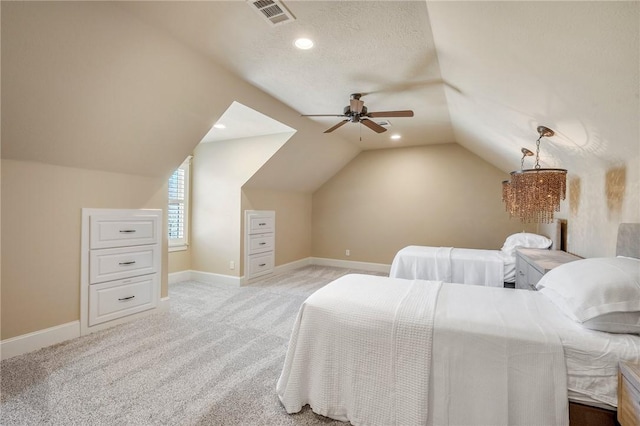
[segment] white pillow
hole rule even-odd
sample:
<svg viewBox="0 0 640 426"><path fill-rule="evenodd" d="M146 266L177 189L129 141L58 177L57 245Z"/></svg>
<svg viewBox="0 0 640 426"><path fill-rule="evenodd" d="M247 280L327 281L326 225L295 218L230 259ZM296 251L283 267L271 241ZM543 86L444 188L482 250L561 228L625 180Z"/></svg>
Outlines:
<svg viewBox="0 0 640 426"><path fill-rule="evenodd" d="M533 248L537 248L544 249L549 248L552 244L552 240L541 235L530 233L525 233L523 232L510 235L505 241L501 250L510 256L515 256L515 251L516 247Z"/></svg>
<svg viewBox="0 0 640 426"><path fill-rule="evenodd" d="M588 328L603 331L626 333L640 333L640 260L635 258L594 258L584 259L564 264L550 271L541 278L536 287L557 306L564 314Z"/></svg>
<svg viewBox="0 0 640 426"><path fill-rule="evenodd" d="M640 334L640 312L613 312L608 314L604 314L582 323L583 326L589 329L614 333L625 333Z"/></svg>

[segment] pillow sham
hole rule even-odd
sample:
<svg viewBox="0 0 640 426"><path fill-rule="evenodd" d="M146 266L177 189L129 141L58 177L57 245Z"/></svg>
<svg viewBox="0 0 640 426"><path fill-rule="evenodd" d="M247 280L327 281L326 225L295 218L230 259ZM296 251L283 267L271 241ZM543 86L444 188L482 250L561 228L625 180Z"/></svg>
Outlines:
<svg viewBox="0 0 640 426"><path fill-rule="evenodd" d="M601 331L624 333L640 333L640 260L631 258L619 258L595 258L583 259L564 264L550 271L541 278L536 287L560 309L564 314L588 328Z"/></svg>
<svg viewBox="0 0 640 426"><path fill-rule="evenodd" d="M582 325L588 329L613 333L623 333L640 334L640 312L613 312L608 314L604 314L600 316L584 322Z"/></svg>
<svg viewBox="0 0 640 426"><path fill-rule="evenodd" d="M501 250L505 253L511 256L515 256L515 251L516 247L535 248L545 249L548 248L552 245L552 240L541 235L523 232L510 235L506 239Z"/></svg>

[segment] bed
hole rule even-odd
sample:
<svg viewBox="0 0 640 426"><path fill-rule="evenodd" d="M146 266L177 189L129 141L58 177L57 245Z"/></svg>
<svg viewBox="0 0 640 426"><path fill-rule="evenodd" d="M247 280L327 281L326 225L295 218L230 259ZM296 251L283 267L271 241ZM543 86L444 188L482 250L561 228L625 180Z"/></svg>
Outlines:
<svg viewBox="0 0 640 426"><path fill-rule="evenodd" d="M632 232L630 246L618 247L618 258L581 259L558 267L544 276L537 292L355 274L342 277L314 293L302 305L295 323L281 376L277 384L277 393L286 411L293 414L307 404L318 414L355 424L490 424L495 425L568 424L569 405L581 404L614 410L617 405L617 373L619 360L640 361L640 247L640 225L635 224L620 228L620 232ZM584 296L566 298L567 294L583 290Z"/></svg>
<svg viewBox="0 0 640 426"><path fill-rule="evenodd" d="M393 260L389 276L393 278L420 279L489 286L503 287L505 283L514 283L516 270L515 251L516 247L535 248L545 249L551 247L553 240L540 235L524 232L511 235L507 237L501 249L497 250L420 246L413 245L405 247L397 252Z"/></svg>

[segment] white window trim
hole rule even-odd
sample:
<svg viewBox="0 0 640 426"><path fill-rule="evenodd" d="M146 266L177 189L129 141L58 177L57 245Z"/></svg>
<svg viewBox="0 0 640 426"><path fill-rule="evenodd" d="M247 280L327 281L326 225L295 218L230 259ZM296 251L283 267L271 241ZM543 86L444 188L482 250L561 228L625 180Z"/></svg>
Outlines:
<svg viewBox="0 0 640 426"><path fill-rule="evenodd" d="M192 157L190 156L177 168L185 170L185 177L184 218L184 238L179 240L168 238L168 252L184 251L189 248L189 234L190 200L191 163Z"/></svg>

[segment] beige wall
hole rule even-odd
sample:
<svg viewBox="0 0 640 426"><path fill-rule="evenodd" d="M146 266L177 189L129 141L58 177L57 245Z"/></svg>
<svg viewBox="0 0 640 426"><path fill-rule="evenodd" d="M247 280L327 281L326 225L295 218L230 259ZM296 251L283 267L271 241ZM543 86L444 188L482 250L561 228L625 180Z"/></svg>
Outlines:
<svg viewBox="0 0 640 426"><path fill-rule="evenodd" d="M317 257L390 264L395 253L404 246L414 244L420 245L499 249L507 235L524 230L535 231L535 226L524 226L514 218L510 220L501 201L501 182L507 175L457 144L367 151L362 153L313 194L313 222L312 229L313 255ZM345 256L345 249L350 249L351 256Z"/></svg>
<svg viewBox="0 0 640 426"><path fill-rule="evenodd" d="M557 216L567 220L568 232L568 251L583 257L607 257L615 255L618 224L628 222L640 222L640 160L640 146L636 152L630 152L626 162L614 164L607 164L593 158L584 162L583 167L569 170L567 199L561 204L561 210ZM542 231L551 230L556 224L540 226Z"/></svg>
<svg viewBox="0 0 640 426"><path fill-rule="evenodd" d="M195 150L192 165L192 235L191 269L199 271L235 276L240 276L242 227L241 212L241 187L291 136L291 132L273 135L199 144ZM232 270L229 265L232 260L238 266Z"/></svg>
<svg viewBox="0 0 640 426"><path fill-rule="evenodd" d="M2 160L2 191L2 228L1 243L4 254L2 272L1 338L5 339L80 319L80 266L81 208L125 208L129 209L150 208L163 209L166 219L166 179L145 177L48 165L40 163L9 160ZM163 237L162 278L161 297L167 296L167 240Z"/></svg>
<svg viewBox="0 0 640 426"><path fill-rule="evenodd" d="M243 188L242 211L247 210L272 210L276 211L275 262L276 266L311 257L312 211L312 197L310 193L268 190L255 188ZM241 269L244 271L244 261Z"/></svg>
<svg viewBox="0 0 640 426"><path fill-rule="evenodd" d="M187 250L175 251L168 253L168 273L172 273L184 271L187 271L191 269L191 250L190 246Z"/></svg>

